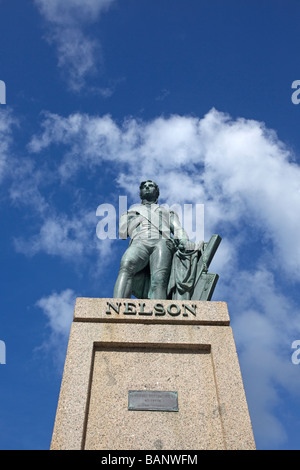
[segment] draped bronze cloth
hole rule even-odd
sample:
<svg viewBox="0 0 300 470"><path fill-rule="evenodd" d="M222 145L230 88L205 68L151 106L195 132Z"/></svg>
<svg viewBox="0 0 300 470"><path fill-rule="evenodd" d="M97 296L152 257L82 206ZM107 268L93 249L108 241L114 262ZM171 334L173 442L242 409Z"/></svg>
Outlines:
<svg viewBox="0 0 300 470"><path fill-rule="evenodd" d="M211 299L214 290L219 277L218 274L208 273L208 268L221 241L220 235L213 235L210 239L208 243L202 243L198 245L194 244L194 248L190 243L191 250L183 251L177 250L173 258L171 271L168 288L168 298L173 299L196 300L202 300L206 301Z"/></svg>
<svg viewBox="0 0 300 470"><path fill-rule="evenodd" d="M168 291L168 298L185 299L191 299L194 289L196 279L199 272L199 260L201 252L197 249L196 250L185 252L179 250L174 254L170 276L169 280Z"/></svg>

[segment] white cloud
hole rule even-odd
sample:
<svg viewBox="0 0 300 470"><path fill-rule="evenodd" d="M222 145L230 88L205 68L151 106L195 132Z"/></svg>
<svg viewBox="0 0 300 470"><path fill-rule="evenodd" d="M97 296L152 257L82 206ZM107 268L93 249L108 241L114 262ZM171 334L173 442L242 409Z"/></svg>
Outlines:
<svg viewBox="0 0 300 470"><path fill-rule="evenodd" d="M88 38L78 29L74 27L70 29L65 29L62 31L56 30L51 37L52 41L56 43L58 56L58 65L61 69L72 90L78 92L84 87L86 78L87 76L91 76L95 73L100 62L102 62L102 53L100 45L94 40Z"/></svg>
<svg viewBox="0 0 300 470"><path fill-rule="evenodd" d="M9 109L1 109L0 112L0 183L6 174L10 171L11 165L11 158L12 134L12 130L14 126L18 125L18 123Z"/></svg>
<svg viewBox="0 0 300 470"><path fill-rule="evenodd" d="M13 206L22 207L26 206L31 208L35 214L37 213L41 215L49 210L49 204L41 192L40 187L49 185L51 181L53 182L52 176L50 171L45 169L39 169L33 159L27 158L22 158L22 163L20 166L20 162L17 158L11 161L10 169L11 181L9 189L9 197Z"/></svg>
<svg viewBox="0 0 300 470"><path fill-rule="evenodd" d="M275 283L274 275L262 266L253 272L245 271L239 272L238 277L226 288L232 290L230 302L234 311L232 325L238 347L241 366L244 373L244 378L248 401L255 433L261 445L282 444L286 437L286 431L280 421L274 414L275 407L280 407L281 401L280 390L286 390L292 395L297 396L300 384L300 379L298 371L291 361L291 346L293 338L300 332L299 306L281 293Z"/></svg>
<svg viewBox="0 0 300 470"><path fill-rule="evenodd" d="M65 259L73 259L75 263L80 257L94 249L95 238L96 234L96 226L97 220L95 216L95 212L85 212L71 218L64 214L60 214L49 216L44 218L41 225L40 232L32 237L28 240L20 239L15 239L15 246L16 250L30 256L43 252L49 255L59 256Z"/></svg>
<svg viewBox="0 0 300 470"><path fill-rule="evenodd" d="M87 269L88 275L91 280L95 280L99 278L114 258L115 252L115 240L106 239L102 240L98 239L96 233L96 228L99 220L96 216L96 211L90 211L81 209L75 216L69 216L63 213L57 213L53 208L42 213L39 232L28 237L22 236L13 238L15 251L30 257L42 253L52 256L60 257L81 271L83 268ZM32 201L33 205L37 201Z"/></svg>
<svg viewBox="0 0 300 470"><path fill-rule="evenodd" d="M67 78L71 90L76 91L80 91L85 84L86 78L95 72L102 61L100 43L95 39L88 37L84 30L86 25L96 22L99 18L101 13L107 10L115 0L85 0L84 2L80 0L34 0L48 27L47 40L56 46L58 58L58 64Z"/></svg>
<svg viewBox="0 0 300 470"><path fill-rule="evenodd" d="M43 0L34 0L41 12L49 22L56 24L60 24L64 26L67 24L76 24L79 22L87 23L94 21L99 17L100 13L108 8L114 0L85 0L83 3L82 0L64 0L63 2L60 0L53 0L49 1Z"/></svg>
<svg viewBox="0 0 300 470"><path fill-rule="evenodd" d="M300 167L292 161L292 155L272 130L268 130L263 123L242 119L233 120L228 116L213 109L203 118L172 116L168 118L158 118L150 122L143 122L127 118L122 125L116 124L110 116L101 117L75 114L66 118L52 114L46 115L41 135L33 137L30 146L32 151L39 152L51 145L62 143L68 147L59 169L62 180L66 180L81 168L85 169L111 163L118 165L117 179L121 188L133 197L137 197L139 182L145 178L153 178L160 184L162 198L170 204L188 202L206 203L206 227L209 233L222 223L224 227L235 229L242 223L259 231L261 240L271 241L276 257L271 261L284 269L286 273L299 279L300 239L295 235L300 232L300 219L294 215L300 213Z"/></svg>
<svg viewBox="0 0 300 470"><path fill-rule="evenodd" d="M71 289L66 289L59 293L55 292L48 296L42 298L37 301L36 304L43 312L47 319L47 326L50 330L50 334L48 338L41 347L44 350L54 352L55 358L59 366L61 367L65 358L67 342L73 317L76 297L75 292Z"/></svg>
<svg viewBox="0 0 300 470"><path fill-rule="evenodd" d="M37 305L42 309L48 320L48 325L51 329L52 332L56 335L63 335L64 337L68 337L71 323L72 321L76 297L74 291L70 289L66 289L60 293L54 293L47 297L44 297L37 301Z"/></svg>

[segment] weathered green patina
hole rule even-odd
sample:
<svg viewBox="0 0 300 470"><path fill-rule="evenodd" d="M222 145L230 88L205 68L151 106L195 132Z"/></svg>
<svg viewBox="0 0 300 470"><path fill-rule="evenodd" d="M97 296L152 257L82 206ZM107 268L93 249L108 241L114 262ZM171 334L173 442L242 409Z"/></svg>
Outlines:
<svg viewBox="0 0 300 470"><path fill-rule="evenodd" d="M125 239L129 236L131 241L121 260L120 269L113 293L114 298L130 298L132 295L140 299L174 299L197 300L210 300L218 279L218 274L208 273L208 268L221 240L220 235L213 235L208 243L201 242L197 244L190 241L187 234L181 225L177 213L158 205L159 189L155 182L148 180L141 183L140 190L141 204L135 206L120 217L119 226L120 237Z"/></svg>

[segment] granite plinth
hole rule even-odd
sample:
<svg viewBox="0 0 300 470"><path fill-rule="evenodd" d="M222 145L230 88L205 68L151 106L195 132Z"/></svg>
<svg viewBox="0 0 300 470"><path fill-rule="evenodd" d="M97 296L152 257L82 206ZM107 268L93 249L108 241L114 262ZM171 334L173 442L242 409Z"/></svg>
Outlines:
<svg viewBox="0 0 300 470"><path fill-rule="evenodd" d="M226 302L146 300L77 298L76 303L51 445L51 449L149 450L256 449L237 355ZM128 404L128 394L130 390L159 392L164 391L176 393L179 409L175 412L164 410L130 410Z"/></svg>

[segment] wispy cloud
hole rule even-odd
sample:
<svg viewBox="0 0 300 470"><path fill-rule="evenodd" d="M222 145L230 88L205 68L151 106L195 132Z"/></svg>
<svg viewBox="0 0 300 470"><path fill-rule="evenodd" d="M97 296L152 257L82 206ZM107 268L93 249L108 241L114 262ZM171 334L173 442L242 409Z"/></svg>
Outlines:
<svg viewBox="0 0 300 470"><path fill-rule="evenodd" d="M235 230L242 221L260 232L260 238L267 242L276 255L272 262L300 280L299 260L300 256L300 240L293 235L300 232L300 219L294 217L300 210L300 168L293 160L293 155L271 130L266 129L265 124L252 120L238 119L234 121L227 115L213 109L202 119L176 115L169 118L158 118L150 122L142 122L127 118L120 126L109 116L94 116L75 114L65 118L54 114L46 115L41 134L33 137L30 144L31 151L39 153L52 145L63 144L67 149L59 165L59 172L63 182L80 170L100 167L104 163L118 164L117 179L122 190L130 191L132 196L137 195L136 187L143 178L151 177L160 183L162 197L169 203L193 201L207 204L206 226L209 232L221 224ZM294 256L290 256L292 246Z"/></svg>
<svg viewBox="0 0 300 470"><path fill-rule="evenodd" d="M46 37L49 43L56 47L58 60L58 65L62 71L66 79L71 90L77 92L81 90L84 86L88 77L96 73L102 65L102 54L101 45L98 40L87 35L85 31L86 26L94 23L99 20L101 14L108 9L115 0L86 0L83 2L79 0L54 0L50 1L46 0L34 0L47 26L47 33ZM103 94L107 93L107 89L103 89Z"/></svg>
<svg viewBox="0 0 300 470"><path fill-rule="evenodd" d="M162 89L158 95L155 99L157 101L164 101L167 97L168 96L170 95L170 91L166 89Z"/></svg>
<svg viewBox="0 0 300 470"><path fill-rule="evenodd" d="M38 213L41 218L35 220L35 225L39 224L40 228L37 232L29 236L19 236L13 238L14 247L17 253L23 254L28 257L31 257L42 253L54 257L58 257L67 262L80 271L86 269L91 280L97 279L109 265L114 256L115 240L106 239L100 240L97 238L96 231L97 224L99 220L96 216L96 209L91 211L87 207L83 207L78 211L76 215L72 215L58 211L52 206L48 206L47 210ZM40 206L40 201L38 197L28 202L23 200L24 207L37 203L37 210Z"/></svg>
<svg viewBox="0 0 300 470"><path fill-rule="evenodd" d="M0 183L5 175L9 173L11 169L12 149L11 149L13 141L13 127L18 126L18 122L10 109L1 109L0 112Z"/></svg>
<svg viewBox="0 0 300 470"><path fill-rule="evenodd" d="M256 270L250 271L240 271L237 278L228 287L232 292L230 301L237 312L232 323L238 347L241 366L244 373L244 379L253 423L257 438L261 444L267 446L271 443L281 443L285 441L286 431L279 418L275 416L274 409L280 408L281 396L280 391L285 390L295 397L298 395L299 385L299 376L291 360L291 344L296 332L300 332L299 306L279 290L275 280L275 276L263 266L258 266Z"/></svg>
<svg viewBox="0 0 300 470"><path fill-rule="evenodd" d="M39 233L27 240L21 239L15 239L15 247L17 251L31 256L41 252L51 255L59 256L67 260L71 258L78 259L91 250L91 246L93 242L93 236L95 236L95 228L96 222L95 213L84 213L76 215L78 217L71 217L64 214L50 215L44 218L40 229Z"/></svg>
<svg viewBox="0 0 300 470"><path fill-rule="evenodd" d="M65 289L59 293L55 292L38 300L36 304L43 312L47 319L47 327L50 332L46 341L39 347L46 351L51 351L54 355L55 359L59 368L62 366L65 358L67 342L73 317L76 297L75 292L71 289Z"/></svg>

